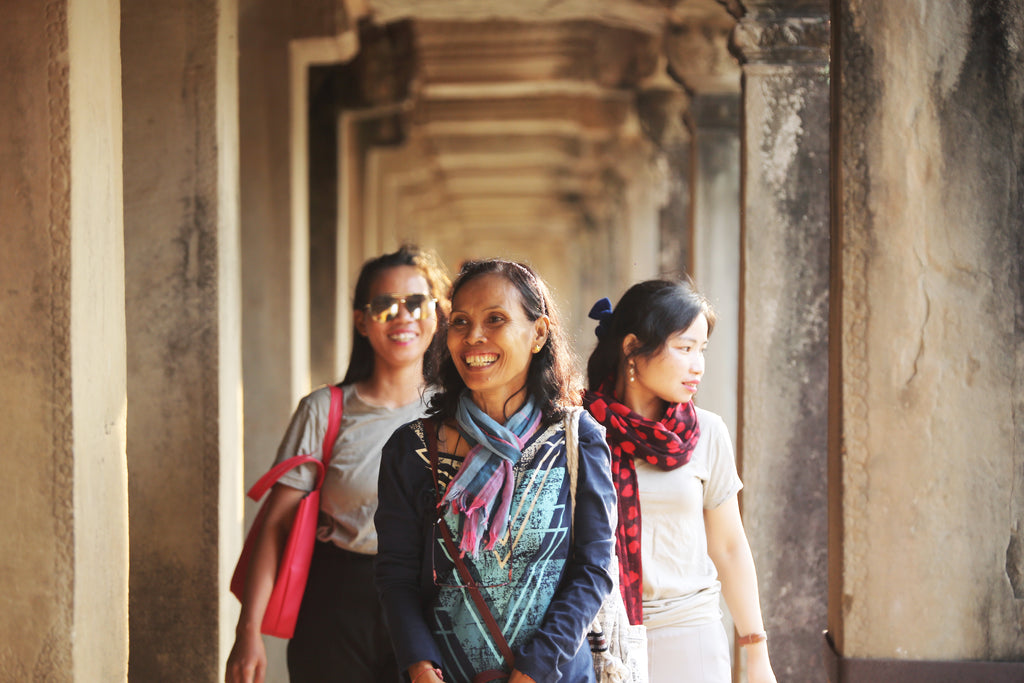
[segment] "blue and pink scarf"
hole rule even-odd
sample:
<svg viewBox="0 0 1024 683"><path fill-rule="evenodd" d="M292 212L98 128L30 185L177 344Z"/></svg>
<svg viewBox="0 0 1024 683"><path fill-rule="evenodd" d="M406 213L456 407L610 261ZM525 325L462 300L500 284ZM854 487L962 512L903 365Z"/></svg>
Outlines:
<svg viewBox="0 0 1024 683"><path fill-rule="evenodd" d="M459 401L456 418L460 434L467 440L470 450L457 474L449 484L441 505L449 505L449 513L461 517L460 550L477 555L482 541L486 550L491 550L507 531L514 484L513 466L519 461L524 446L539 428L542 415L530 396L523 405L504 425L499 424L485 413L473 402L468 393L463 393Z"/></svg>

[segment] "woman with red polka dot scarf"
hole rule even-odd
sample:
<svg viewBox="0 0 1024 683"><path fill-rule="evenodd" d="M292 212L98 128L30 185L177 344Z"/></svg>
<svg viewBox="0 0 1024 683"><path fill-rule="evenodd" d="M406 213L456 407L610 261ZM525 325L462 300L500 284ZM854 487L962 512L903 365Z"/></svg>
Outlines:
<svg viewBox="0 0 1024 683"><path fill-rule="evenodd" d="M746 651L749 683L774 683L759 603L755 567L740 516L737 495L742 486L736 470L732 441L721 416L694 406L693 400L705 372L704 352L716 318L708 302L687 282L649 280L632 286L613 309L608 299L601 299L589 313L598 322L598 343L588 361L587 409L604 426L612 455L612 476L619 497L616 543L622 594L631 623L647 626L650 683L731 683L729 641L722 622L720 599L723 595L738 631L737 641Z"/></svg>

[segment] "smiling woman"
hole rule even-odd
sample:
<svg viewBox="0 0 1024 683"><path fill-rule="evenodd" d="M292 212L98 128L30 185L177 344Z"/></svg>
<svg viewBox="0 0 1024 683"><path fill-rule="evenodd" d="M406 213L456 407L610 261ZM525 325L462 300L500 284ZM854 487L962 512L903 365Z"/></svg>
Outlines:
<svg viewBox="0 0 1024 683"><path fill-rule="evenodd" d="M574 375L558 317L545 284L529 267L504 260L468 262L452 289L453 312L439 368L439 390L431 402L430 416L399 429L384 448L379 485L377 583L399 664L414 683L460 683L490 680L584 683L595 680L590 650L583 636L611 586L612 518L614 501L607 444L593 419L582 410L579 379ZM570 512L566 430L578 427L579 457L574 524Z"/></svg>
<svg viewBox="0 0 1024 683"><path fill-rule="evenodd" d="M437 301L431 293L430 286L422 271L413 266L399 265L383 271L375 278L369 292L369 302L354 313L356 330L369 344L373 350L373 362L376 369L398 372L413 365L422 373L423 358L433 339L438 326L435 314ZM380 371L356 384L363 398L386 407L397 407L404 398L387 395L393 390L376 378L385 376Z"/></svg>
<svg viewBox="0 0 1024 683"><path fill-rule="evenodd" d="M365 262L355 286L353 323L356 331L347 373L340 385L344 408L340 433L334 443L321 490L317 540L293 637L287 649L289 679L293 683L339 680L364 683L398 679L399 674L372 584L372 567L377 548L377 534L372 517L377 504L377 476L382 446L396 428L424 414L429 397L424 377L432 373L430 347L443 343L446 306L443 297L449 279L431 253L409 246ZM259 630L291 522L300 501L314 486L315 464L309 463L290 470L275 483L266 505L266 521L258 540L242 598L242 608L226 673L227 683L262 682L267 659ZM279 463L299 454L320 454L332 409L331 387L320 387L300 401L276 456Z"/></svg>
<svg viewBox="0 0 1024 683"><path fill-rule="evenodd" d="M462 287L459 293L459 307L453 310L447 337L447 345L451 359L470 392L474 402L492 418L502 422L517 411L526 399L525 387L530 355L540 352L547 340L549 329L549 318L545 314L531 321L520 302L521 295L512 282L497 274L487 274L471 280Z"/></svg>
<svg viewBox="0 0 1024 683"><path fill-rule="evenodd" d="M452 289L452 301L459 300L458 326L448 328L447 347L437 364L437 383L447 390L435 394L433 408L440 415L455 416L463 390L481 388L475 375L468 372L469 364L463 349L475 348L483 351L485 355L469 354L475 364L494 365L485 354L500 354L498 343L509 350L526 348L525 337L515 346L508 336L512 329L530 336L529 353L519 356L518 369L524 374L522 383L506 382L504 386L512 403L523 400L519 393L531 395L551 415L568 405L578 405L583 380L576 374L560 319L545 282L528 266L509 261L495 259L470 262L464 265ZM517 366L506 356L503 369L506 373ZM512 414L511 406L500 406L504 416ZM498 377L496 373L484 372L484 378ZM493 400L498 394L488 393Z"/></svg>

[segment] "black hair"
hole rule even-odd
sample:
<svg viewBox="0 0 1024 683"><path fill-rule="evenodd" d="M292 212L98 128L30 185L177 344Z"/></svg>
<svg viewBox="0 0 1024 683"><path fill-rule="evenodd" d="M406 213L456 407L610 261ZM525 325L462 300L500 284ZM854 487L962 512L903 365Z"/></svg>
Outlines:
<svg viewBox="0 0 1024 683"><path fill-rule="evenodd" d="M523 310L530 321L535 321L544 316L548 316L549 326L547 338L541 350L533 354L528 371L525 388L541 410L543 424L551 424L562 419L568 406L581 404L581 381L573 367L571 353L547 284L528 265L502 259L468 261L462 267L451 290L451 301L455 298L461 288L474 279L489 274L497 274L508 280L518 291ZM430 413L445 419L454 419L459 399L466 386L458 372L446 344L437 365L438 371L435 382L441 389L432 397Z"/></svg>
<svg viewBox="0 0 1024 683"><path fill-rule="evenodd" d="M448 304L444 294L451 284L446 270L433 252L406 243L397 250L366 261L361 268L356 284L352 303L354 311L362 310L369 302L371 289L379 275L390 269L403 266L411 266L420 271L427 283L430 296L437 300L437 327L433 338L424 358L423 372L425 380L434 375L435 371L431 364L438 356L437 348L445 345ZM346 373L340 385L350 385L370 378L373 374L375 354L369 340L361 334L353 334L351 353Z"/></svg>
<svg viewBox="0 0 1024 683"><path fill-rule="evenodd" d="M701 313L706 317L709 335L714 327L716 316L708 300L695 289L692 281L648 280L634 285L626 291L615 306L610 318L602 323L597 345L589 358L587 366L588 387L593 391L610 382L613 389L623 355L623 340L630 334L635 335L639 343L624 358L650 357L662 349L671 335L688 328Z"/></svg>

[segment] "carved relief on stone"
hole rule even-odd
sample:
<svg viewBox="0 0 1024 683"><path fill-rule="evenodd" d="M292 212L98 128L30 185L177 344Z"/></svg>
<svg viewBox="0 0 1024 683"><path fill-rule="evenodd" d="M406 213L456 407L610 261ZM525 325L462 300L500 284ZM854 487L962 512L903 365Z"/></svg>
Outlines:
<svg viewBox="0 0 1024 683"><path fill-rule="evenodd" d="M389 21L399 18L413 17L423 20L489 21L508 20L538 23L551 23L593 18L608 26L634 29L656 34L664 21L665 0L516 0L512 3L508 0L366 0L377 21Z"/></svg>
<svg viewBox="0 0 1024 683"><path fill-rule="evenodd" d="M820 14L808 14L798 15L770 12L747 15L737 25L733 32L732 41L733 48L744 62L753 63L827 64L829 59L830 31L830 21L827 11Z"/></svg>
<svg viewBox="0 0 1024 683"><path fill-rule="evenodd" d="M577 21L544 23L503 20L474 22L418 20L417 25L417 50L422 63L423 80L428 87L476 84L542 83L551 81L576 82L610 88L629 87L650 74L657 64L657 35L629 29L610 27L594 21Z"/></svg>
<svg viewBox="0 0 1024 683"><path fill-rule="evenodd" d="M671 75L693 93L708 93L739 92L741 71L737 60L729 51L729 38L737 22L724 6L712 0L701 0L682 3L671 14L664 33L664 49Z"/></svg>

